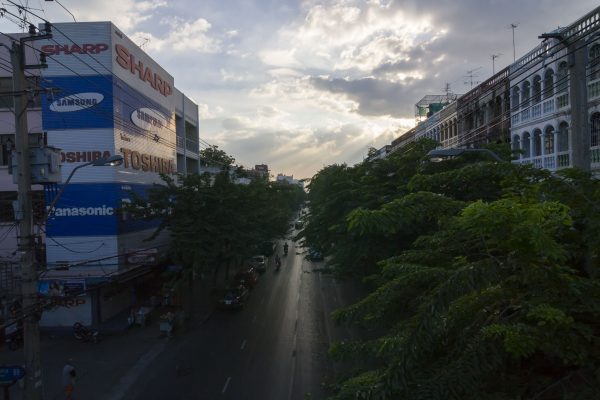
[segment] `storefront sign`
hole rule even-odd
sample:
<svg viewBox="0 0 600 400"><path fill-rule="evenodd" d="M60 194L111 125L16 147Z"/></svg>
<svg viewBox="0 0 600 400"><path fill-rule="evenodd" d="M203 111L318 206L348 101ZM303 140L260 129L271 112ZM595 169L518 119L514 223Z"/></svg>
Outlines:
<svg viewBox="0 0 600 400"><path fill-rule="evenodd" d="M107 158L111 156L111 153L108 151L75 151L71 152L61 152L61 163L88 162L95 161L101 158Z"/></svg>
<svg viewBox="0 0 600 400"><path fill-rule="evenodd" d="M158 259L158 250L154 248L154 249L135 250L130 253L127 258L127 262L130 264L134 264L153 265L157 263Z"/></svg>
<svg viewBox="0 0 600 400"><path fill-rule="evenodd" d="M130 53L127 48L120 44L115 44L116 57L116 61L123 69L128 70L133 74L137 74L138 78L143 81L148 83L151 87L166 97L172 95L172 88L168 82L164 81L164 79L141 61L137 61L134 55Z"/></svg>
<svg viewBox="0 0 600 400"><path fill-rule="evenodd" d="M16 365L12 365L8 366L4 366L0 367L0 385L4 385L12 383L21 379L25 376L26 372L24 368L20 366Z"/></svg>
<svg viewBox="0 0 600 400"><path fill-rule="evenodd" d="M107 44L103 43L90 44L90 43L80 45L72 43L73 44L65 44L45 45L41 47L43 53L50 56L59 55L62 53L66 55L75 54L98 54L107 50L109 47Z"/></svg>
<svg viewBox="0 0 600 400"><path fill-rule="evenodd" d="M85 280L51 280L47 281L41 281L38 283L39 293L51 297L58 297L77 296L85 293L86 287Z"/></svg>
<svg viewBox="0 0 600 400"><path fill-rule="evenodd" d="M56 100L50 104L49 109L55 112L71 112L78 111L95 106L104 99L104 95L100 93L90 92L80 93L70 95Z"/></svg>
<svg viewBox="0 0 600 400"><path fill-rule="evenodd" d="M175 161L159 157L125 148L121 148L120 150L123 155L124 161L123 165L125 169L130 168L138 170L168 174L173 174L176 172Z"/></svg>

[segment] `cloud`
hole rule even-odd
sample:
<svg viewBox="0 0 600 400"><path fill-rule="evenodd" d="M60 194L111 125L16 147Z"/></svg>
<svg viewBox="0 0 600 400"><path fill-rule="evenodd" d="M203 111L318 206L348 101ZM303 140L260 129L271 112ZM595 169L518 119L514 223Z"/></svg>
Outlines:
<svg viewBox="0 0 600 400"><path fill-rule="evenodd" d="M132 38L150 38L145 49L150 52L168 51L176 53L186 52L190 51L198 53L215 53L221 50L221 45L220 40L208 35L208 31L211 29L211 25L205 18L198 18L194 20L185 20L181 18L171 16L162 18L160 23L168 27L167 33L163 37L158 37L149 32L137 32L132 35Z"/></svg>

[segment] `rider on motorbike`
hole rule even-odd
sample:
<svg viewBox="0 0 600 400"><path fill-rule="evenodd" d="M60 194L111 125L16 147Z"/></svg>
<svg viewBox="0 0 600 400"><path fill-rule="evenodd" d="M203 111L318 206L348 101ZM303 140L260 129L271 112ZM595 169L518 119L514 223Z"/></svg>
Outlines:
<svg viewBox="0 0 600 400"><path fill-rule="evenodd" d="M283 247L284 249L284 255L287 255L288 253L288 244L289 243L285 242Z"/></svg>
<svg viewBox="0 0 600 400"><path fill-rule="evenodd" d="M277 269L279 269L281 266L281 260L278 254L277 254L275 258L276 268Z"/></svg>

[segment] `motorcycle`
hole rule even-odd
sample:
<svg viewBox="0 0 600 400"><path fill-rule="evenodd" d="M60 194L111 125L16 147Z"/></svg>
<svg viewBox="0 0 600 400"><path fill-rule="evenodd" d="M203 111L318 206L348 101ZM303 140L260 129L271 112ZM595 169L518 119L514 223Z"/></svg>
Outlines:
<svg viewBox="0 0 600 400"><path fill-rule="evenodd" d="M99 339L99 335L98 331L93 331L89 329L79 322L76 322L73 326L73 333L75 338L81 341L97 343Z"/></svg>
<svg viewBox="0 0 600 400"><path fill-rule="evenodd" d="M289 244L285 243L283 248L284 250L284 256L287 256L288 252L288 245Z"/></svg>
<svg viewBox="0 0 600 400"><path fill-rule="evenodd" d="M278 271L280 269L281 265L281 261L278 257L276 260L276 270Z"/></svg>

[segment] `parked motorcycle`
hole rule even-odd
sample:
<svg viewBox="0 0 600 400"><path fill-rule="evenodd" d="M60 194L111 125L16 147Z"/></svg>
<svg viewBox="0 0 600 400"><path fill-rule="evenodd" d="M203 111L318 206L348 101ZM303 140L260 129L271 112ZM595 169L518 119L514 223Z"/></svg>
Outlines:
<svg viewBox="0 0 600 400"><path fill-rule="evenodd" d="M76 322L73 326L73 332L74 336L77 340L89 342L97 343L99 339L99 335L98 331L94 331L89 329L79 322Z"/></svg>

